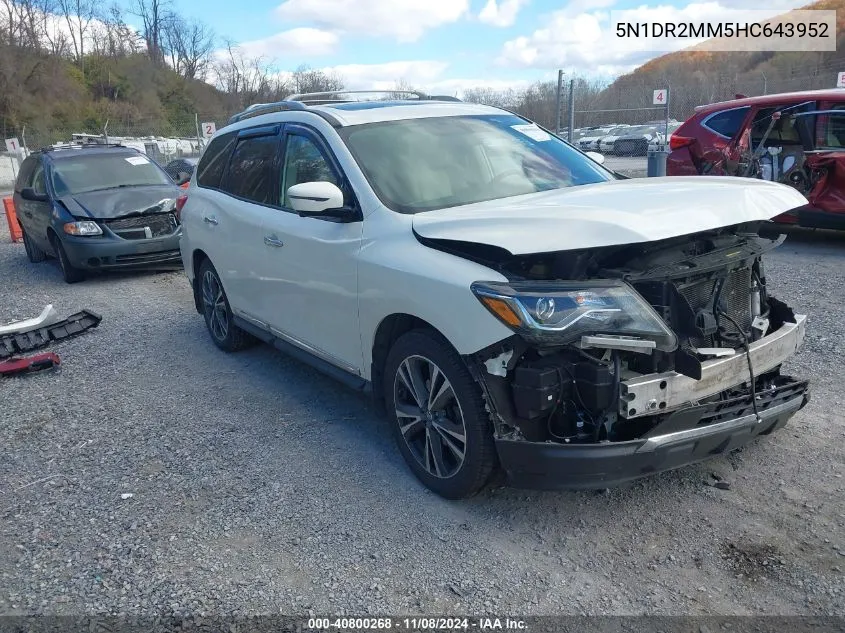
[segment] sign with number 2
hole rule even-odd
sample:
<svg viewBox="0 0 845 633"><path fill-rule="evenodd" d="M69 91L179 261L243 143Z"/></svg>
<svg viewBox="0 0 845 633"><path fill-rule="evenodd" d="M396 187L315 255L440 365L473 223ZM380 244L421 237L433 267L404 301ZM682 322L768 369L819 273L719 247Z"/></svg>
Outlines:
<svg viewBox="0 0 845 633"><path fill-rule="evenodd" d="M203 137L207 139L212 137L216 132L216 124L213 122L205 122L201 124L202 127Z"/></svg>

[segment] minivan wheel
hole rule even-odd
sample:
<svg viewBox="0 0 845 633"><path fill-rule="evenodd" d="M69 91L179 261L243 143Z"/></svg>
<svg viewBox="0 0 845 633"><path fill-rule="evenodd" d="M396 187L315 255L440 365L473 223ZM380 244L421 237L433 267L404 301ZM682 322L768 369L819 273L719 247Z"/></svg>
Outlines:
<svg viewBox="0 0 845 633"><path fill-rule="evenodd" d="M47 253L38 246L30 237L25 230L22 229L24 248L29 261L33 263L39 263L45 261L47 258Z"/></svg>
<svg viewBox="0 0 845 633"><path fill-rule="evenodd" d="M493 434L480 390L460 357L447 343L430 331L416 330L402 335L392 347L385 364L384 397L393 432L399 448L412 471L429 488L447 499L459 499L473 496L485 486L497 466Z"/></svg>
<svg viewBox="0 0 845 633"><path fill-rule="evenodd" d="M235 324L228 300L218 274L210 261L206 259L199 268L199 277L203 314L209 332L214 343L221 349L228 352L234 352L246 348L255 342L254 338Z"/></svg>
<svg viewBox="0 0 845 633"><path fill-rule="evenodd" d="M63 277L66 283L71 284L83 281L86 277L86 272L75 267L71 264L59 238L51 234L50 239L56 253L59 262Z"/></svg>

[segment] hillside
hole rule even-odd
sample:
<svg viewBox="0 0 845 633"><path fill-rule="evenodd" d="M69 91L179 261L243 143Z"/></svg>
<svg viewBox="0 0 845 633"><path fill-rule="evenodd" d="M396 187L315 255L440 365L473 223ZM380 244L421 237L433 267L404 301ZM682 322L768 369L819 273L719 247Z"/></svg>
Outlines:
<svg viewBox="0 0 845 633"><path fill-rule="evenodd" d="M845 71L845 0L822 0L802 8L837 10L837 52L710 52L699 50L688 50L667 54L654 59L628 74L621 76L597 96L591 105L592 109L611 108L644 108L651 105L651 91L657 88L670 87L670 115L678 119L685 119L696 105L732 98L737 94L753 95L819 88L835 87L837 71ZM654 115L644 111L640 118L644 119Z"/></svg>

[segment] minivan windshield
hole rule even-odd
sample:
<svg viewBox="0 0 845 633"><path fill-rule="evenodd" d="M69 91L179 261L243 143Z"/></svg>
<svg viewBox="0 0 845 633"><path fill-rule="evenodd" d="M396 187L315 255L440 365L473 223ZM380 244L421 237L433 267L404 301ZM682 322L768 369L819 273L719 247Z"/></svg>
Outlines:
<svg viewBox="0 0 845 633"><path fill-rule="evenodd" d="M96 154L71 156L55 160L52 169L52 181L56 197L75 195L110 188L173 184L164 171L148 158L138 153L98 153Z"/></svg>
<svg viewBox="0 0 845 633"><path fill-rule="evenodd" d="M372 123L342 128L340 133L373 189L385 205L398 212L414 213L539 192L613 180L613 174L559 138L514 115L436 117Z"/></svg>

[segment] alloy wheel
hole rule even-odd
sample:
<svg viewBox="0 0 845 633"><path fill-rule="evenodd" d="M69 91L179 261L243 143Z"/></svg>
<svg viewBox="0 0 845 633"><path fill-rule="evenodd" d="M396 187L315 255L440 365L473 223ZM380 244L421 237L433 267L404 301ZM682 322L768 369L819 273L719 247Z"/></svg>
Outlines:
<svg viewBox="0 0 845 633"><path fill-rule="evenodd" d="M211 270L207 270L203 276L202 289L202 296L210 330L217 339L222 341L226 338L229 328L228 312L226 302L221 283L217 277Z"/></svg>
<svg viewBox="0 0 845 633"><path fill-rule="evenodd" d="M463 466L467 445L467 433L462 410L452 385L446 376L434 362L422 356L408 356L399 366L394 377L394 395L395 413L403 439L414 458L432 476L445 479L455 475Z"/></svg>

